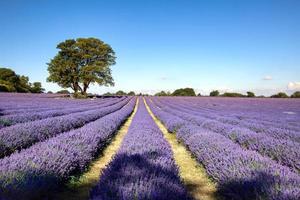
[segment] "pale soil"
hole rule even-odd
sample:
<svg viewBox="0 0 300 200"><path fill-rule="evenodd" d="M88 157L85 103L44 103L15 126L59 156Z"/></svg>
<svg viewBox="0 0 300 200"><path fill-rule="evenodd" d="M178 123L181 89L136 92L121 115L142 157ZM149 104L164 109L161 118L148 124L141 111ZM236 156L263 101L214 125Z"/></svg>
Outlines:
<svg viewBox="0 0 300 200"><path fill-rule="evenodd" d="M165 138L169 143L173 152L174 158L176 163L179 168L179 174L188 191L195 200L211 200L216 199L216 189L214 184L209 180L203 167L193 158L191 154L184 146L184 145L177 142L176 135L168 132L164 125L154 115L147 104L144 100L147 110L163 134ZM102 172L112 160L117 151L120 147L124 137L126 134L133 118L137 110L138 104L138 99L133 112L126 121L120 128L111 142L91 165L88 170L79 177L69 182L63 191L54 195L54 199L73 200L77 200L88 199L90 190L98 183Z"/></svg>
<svg viewBox="0 0 300 200"><path fill-rule="evenodd" d="M216 190L215 186L209 179L206 173L204 168L202 167L185 147L183 144L178 143L175 133L170 133L158 118L154 115L144 99L144 102L148 111L162 132L165 138L169 143L173 152L173 155L176 163L179 168L179 174L183 182L191 196L196 200L210 200L217 199Z"/></svg>
<svg viewBox="0 0 300 200"><path fill-rule="evenodd" d="M111 161L119 148L122 142L124 137L128 131L128 129L135 114L137 110L138 104L138 98L133 112L126 121L120 128L112 140L99 156L91 165L88 170L75 180L71 180L66 186L66 189L62 192L55 195L55 199L70 200L79 200L88 199L90 190L98 183L102 172Z"/></svg>

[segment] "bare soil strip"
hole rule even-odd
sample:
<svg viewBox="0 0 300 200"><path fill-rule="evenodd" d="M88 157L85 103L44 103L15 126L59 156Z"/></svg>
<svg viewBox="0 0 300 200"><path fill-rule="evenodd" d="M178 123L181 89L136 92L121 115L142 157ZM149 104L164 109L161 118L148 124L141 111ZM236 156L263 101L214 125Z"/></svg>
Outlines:
<svg viewBox="0 0 300 200"><path fill-rule="evenodd" d="M202 167L185 147L185 146L179 143L178 142L175 134L168 132L168 131L158 118L154 115L144 99L145 104L148 111L164 135L164 136L169 143L172 149L174 157L176 163L179 168L179 174L188 191L194 199L199 200L208 200L217 199L216 190L215 186L209 179L206 173L204 168Z"/></svg>
<svg viewBox="0 0 300 200"><path fill-rule="evenodd" d="M120 128L113 139L103 151L99 157L92 163L88 170L75 180L71 180L66 186L66 190L56 195L54 199L73 200L83 200L89 198L89 193L93 186L95 186L98 182L102 172L111 161L119 148L122 142L124 137L128 131L128 129L135 114L137 110L138 104L139 99L137 99L135 107L132 113L126 121Z"/></svg>

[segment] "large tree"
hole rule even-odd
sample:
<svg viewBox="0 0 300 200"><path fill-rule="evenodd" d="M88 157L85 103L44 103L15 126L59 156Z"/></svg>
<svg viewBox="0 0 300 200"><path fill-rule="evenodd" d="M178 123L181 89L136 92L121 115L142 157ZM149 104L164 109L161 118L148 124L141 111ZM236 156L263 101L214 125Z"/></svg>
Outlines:
<svg viewBox="0 0 300 200"><path fill-rule="evenodd" d="M44 90L40 82L34 82L32 85L29 81L29 80L28 76L20 75L16 74L12 69L6 68L0 68L0 91L9 92L21 92L26 93L30 92L35 93L42 93Z"/></svg>
<svg viewBox="0 0 300 200"><path fill-rule="evenodd" d="M193 88L179 88L181 89L176 89L172 94L172 96L196 96L195 92Z"/></svg>
<svg viewBox="0 0 300 200"><path fill-rule="evenodd" d="M29 90L33 93L43 93L45 89L43 88L42 87L41 82L34 82L32 85L31 90Z"/></svg>
<svg viewBox="0 0 300 200"><path fill-rule="evenodd" d="M126 93L124 91L120 90L116 92L116 95L121 96L126 95Z"/></svg>
<svg viewBox="0 0 300 200"><path fill-rule="evenodd" d="M60 50L55 57L48 63L49 76L46 81L58 83L61 87L66 88L72 88L75 93L80 92L85 96L88 88L91 83L96 83L100 85L113 86L114 84L113 78L112 78L110 66L115 65L115 53L111 47L111 46L98 39L94 38L79 38L75 40L73 39L66 40L58 44L56 48Z"/></svg>
<svg viewBox="0 0 300 200"><path fill-rule="evenodd" d="M162 91L157 93L156 92L155 96L169 96L168 93L164 92L166 91Z"/></svg>
<svg viewBox="0 0 300 200"><path fill-rule="evenodd" d="M300 91L297 91L295 92L291 95L291 98L300 98Z"/></svg>
<svg viewBox="0 0 300 200"><path fill-rule="evenodd" d="M17 91L17 87L19 83L19 76L12 70L8 68L0 68L0 83L1 87L0 91L11 92L15 92Z"/></svg>
<svg viewBox="0 0 300 200"><path fill-rule="evenodd" d="M210 96L219 96L219 94L220 94L218 90L213 90L215 91L210 92Z"/></svg>
<svg viewBox="0 0 300 200"><path fill-rule="evenodd" d="M134 91L130 91L127 95L131 96L135 96L135 92Z"/></svg>
<svg viewBox="0 0 300 200"><path fill-rule="evenodd" d="M279 92L279 93L272 95L271 98L288 98L289 97L286 93L282 92Z"/></svg>
<svg viewBox="0 0 300 200"><path fill-rule="evenodd" d="M249 91L247 93L247 97L255 97L255 94L253 92Z"/></svg>

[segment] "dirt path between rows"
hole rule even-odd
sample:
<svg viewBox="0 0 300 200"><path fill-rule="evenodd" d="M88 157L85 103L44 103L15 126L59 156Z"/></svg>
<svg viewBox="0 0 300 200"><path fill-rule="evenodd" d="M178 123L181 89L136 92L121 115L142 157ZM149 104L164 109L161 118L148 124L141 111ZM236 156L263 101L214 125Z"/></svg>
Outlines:
<svg viewBox="0 0 300 200"><path fill-rule="evenodd" d="M162 132L165 138L169 143L173 152L173 155L176 163L179 168L179 174L182 180L188 191L195 200L210 200L217 199L216 194L216 188L214 184L210 181L206 173L204 168L193 158L190 152L186 149L184 145L177 142L176 136L174 133L170 133L158 118L154 115L144 99L143 99L147 109L149 113L154 120L157 125Z"/></svg>
<svg viewBox="0 0 300 200"><path fill-rule="evenodd" d="M66 189L62 192L56 195L54 199L60 200L81 200L88 199L90 190L99 182L99 178L102 172L111 161L119 148L122 142L124 137L128 131L128 129L137 110L138 104L139 99L137 98L136 104L134 110L124 124L120 128L112 140L96 160L94 160L89 169L78 178L76 180L72 180L66 185Z"/></svg>

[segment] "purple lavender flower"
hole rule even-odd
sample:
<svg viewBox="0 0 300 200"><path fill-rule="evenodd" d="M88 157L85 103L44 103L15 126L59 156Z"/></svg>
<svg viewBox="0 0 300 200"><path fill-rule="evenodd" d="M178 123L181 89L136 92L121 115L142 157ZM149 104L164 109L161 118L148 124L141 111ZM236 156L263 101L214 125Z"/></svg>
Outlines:
<svg viewBox="0 0 300 200"><path fill-rule="evenodd" d="M113 105L107 107L101 108L96 109L78 113L74 113L62 116L44 119L31 122L23 123L8 127L0 129L0 158L9 155L14 152L21 149L26 148L37 142L42 141L57 135L63 132L67 131L81 127L85 124L96 120L108 114L118 110L126 104L127 104L130 99L131 98L127 98L122 101Z"/></svg>
<svg viewBox="0 0 300 200"><path fill-rule="evenodd" d="M90 195L93 200L131 199L148 200L158 199L163 200L190 199L178 176L178 170L175 164L170 146L164 138L161 132L147 111L142 99L140 99L138 110L129 128L128 132L123 141L121 146L114 159L104 171L97 186L92 191Z"/></svg>
<svg viewBox="0 0 300 200"><path fill-rule="evenodd" d="M221 128L213 132L202 128L198 125L195 125L195 120L191 118L182 119L183 113L180 113L180 117L166 111L156 106L153 102L153 98L147 98L147 101L156 116L163 122L173 122L165 125L170 129L177 126L176 132L177 138L185 144L201 164L203 164L207 172L218 184L219 191L225 198L232 199L300 199L300 179L299 175L293 172L288 168L276 163L276 162L253 151L242 149L239 145L234 143L229 139L216 132L224 130Z"/></svg>
<svg viewBox="0 0 300 200"><path fill-rule="evenodd" d="M49 195L53 191L58 190L61 184L70 179L70 176L79 174L85 170L90 162L94 159L110 140L118 128L133 110L135 103L135 99L132 99L129 103L120 109L105 116L80 128L66 132L42 142L36 143L29 148L13 154L0 160L0 197L5 196L12 199L37 199L46 194Z"/></svg>

